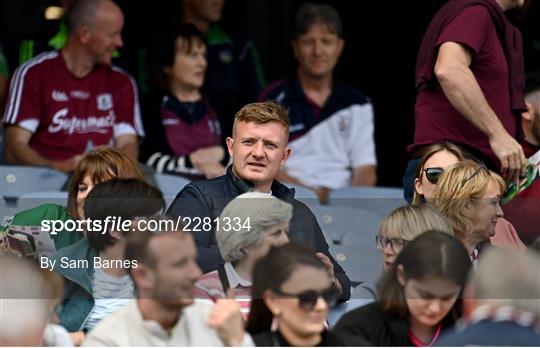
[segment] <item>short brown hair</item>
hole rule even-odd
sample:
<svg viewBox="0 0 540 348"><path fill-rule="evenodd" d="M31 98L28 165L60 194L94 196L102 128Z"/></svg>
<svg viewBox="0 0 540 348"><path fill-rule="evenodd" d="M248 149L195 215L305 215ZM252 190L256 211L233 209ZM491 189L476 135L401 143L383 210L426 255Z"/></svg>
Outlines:
<svg viewBox="0 0 540 348"><path fill-rule="evenodd" d="M144 180L144 176L137 163L126 154L114 148L105 147L96 149L87 153L81 160L77 166L69 184L68 193L68 199L67 203L69 212L74 218L79 218L77 208L77 197L78 187L82 182L87 174L95 184L115 178L127 179L131 178Z"/></svg>
<svg viewBox="0 0 540 348"><path fill-rule="evenodd" d="M285 129L287 137L289 133L289 122L288 111L281 105L274 101L268 101L264 102L246 104L236 113L233 126L233 136L238 122L253 122L257 124L263 124L271 122L279 122Z"/></svg>
<svg viewBox="0 0 540 348"><path fill-rule="evenodd" d="M293 40L297 40L300 36L309 32L313 25L319 23L325 25L331 33L335 33L338 37L343 38L343 26L339 15L335 8L329 5L325 4L304 3L299 8L296 14L293 36Z"/></svg>

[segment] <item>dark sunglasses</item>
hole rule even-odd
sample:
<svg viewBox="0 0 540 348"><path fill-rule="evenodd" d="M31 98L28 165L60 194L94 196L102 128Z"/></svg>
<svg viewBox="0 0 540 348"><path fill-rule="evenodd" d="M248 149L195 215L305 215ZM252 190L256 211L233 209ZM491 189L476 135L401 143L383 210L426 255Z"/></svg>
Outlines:
<svg viewBox="0 0 540 348"><path fill-rule="evenodd" d="M324 290L319 292L314 290L309 290L302 292L298 294L292 294L284 292L278 289L273 291L277 294L281 296L289 297L297 299L300 307L305 311L312 311L316 304L319 297L320 297L327 303L329 307L333 307L336 303L338 299L339 294L335 286L332 286Z"/></svg>
<svg viewBox="0 0 540 348"><path fill-rule="evenodd" d="M436 185L438 181L440 176L444 171L444 169L439 167L433 167L429 168L426 168L422 170L425 174L428 181L433 184Z"/></svg>

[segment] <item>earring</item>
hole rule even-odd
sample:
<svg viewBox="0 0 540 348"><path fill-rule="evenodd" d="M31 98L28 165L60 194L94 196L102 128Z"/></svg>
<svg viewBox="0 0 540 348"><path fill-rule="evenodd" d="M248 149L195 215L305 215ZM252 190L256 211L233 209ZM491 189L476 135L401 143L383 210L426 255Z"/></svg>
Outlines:
<svg viewBox="0 0 540 348"><path fill-rule="evenodd" d="M279 310L275 310L273 313L273 316L270 330L271 332L275 332L278 331L278 316L280 315L280 311Z"/></svg>

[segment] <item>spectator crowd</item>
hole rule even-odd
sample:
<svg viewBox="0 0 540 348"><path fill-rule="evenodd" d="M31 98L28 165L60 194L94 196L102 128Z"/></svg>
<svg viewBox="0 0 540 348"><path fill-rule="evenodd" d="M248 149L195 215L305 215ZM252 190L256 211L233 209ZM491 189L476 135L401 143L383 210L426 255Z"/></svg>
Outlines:
<svg viewBox="0 0 540 348"><path fill-rule="evenodd" d="M51 50L31 52L23 42L20 65L10 73L0 47L0 108L3 112L4 168L11 166L45 167L68 175L65 205L49 202L5 216L0 237L0 346L540 346L540 166L540 73L526 71L521 34L506 17L504 12L523 6L523 0L448 0L433 17L420 44L415 71L415 133L398 204L385 212L366 214L353 200L350 217L356 224L347 231L332 217L316 212L329 204L335 192L348 192L376 207L385 199L377 185L376 116L370 98L337 76L336 68L346 44L341 16L331 5L305 2L296 11L290 42L296 63L294 74L266 84L255 46L248 36L226 32L220 25L224 0L182 0L177 21L158 34L137 58L145 73L114 65L123 48L124 13L113 0L75 0L63 2L65 14ZM49 236L52 254L43 256L43 241L30 232L45 221L77 222L83 230L61 230ZM176 188L176 197L165 197L156 179L159 174L190 181ZM130 225L104 224L97 230L90 227L90 221L106 221L112 218ZM350 246L331 238L332 234L357 237ZM352 267L347 258L358 260Z"/></svg>

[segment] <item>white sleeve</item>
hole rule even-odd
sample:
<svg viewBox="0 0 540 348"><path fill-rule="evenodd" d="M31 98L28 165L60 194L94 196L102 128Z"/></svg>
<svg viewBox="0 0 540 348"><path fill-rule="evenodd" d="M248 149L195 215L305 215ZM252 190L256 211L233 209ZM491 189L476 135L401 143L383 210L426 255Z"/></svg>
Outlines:
<svg viewBox="0 0 540 348"><path fill-rule="evenodd" d="M374 129L373 108L371 103L367 103L362 105L356 105L352 107L353 116L352 119L352 129L347 144L347 149L349 153L351 161L351 164L353 168L366 165L377 165L374 138Z"/></svg>

